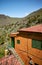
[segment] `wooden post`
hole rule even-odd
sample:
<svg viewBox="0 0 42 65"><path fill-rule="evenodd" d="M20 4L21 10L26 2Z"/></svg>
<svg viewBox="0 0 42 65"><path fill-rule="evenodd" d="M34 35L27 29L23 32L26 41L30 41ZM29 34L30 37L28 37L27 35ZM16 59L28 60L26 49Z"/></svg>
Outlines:
<svg viewBox="0 0 42 65"><path fill-rule="evenodd" d="M5 49L5 57L9 56L8 55L8 49Z"/></svg>

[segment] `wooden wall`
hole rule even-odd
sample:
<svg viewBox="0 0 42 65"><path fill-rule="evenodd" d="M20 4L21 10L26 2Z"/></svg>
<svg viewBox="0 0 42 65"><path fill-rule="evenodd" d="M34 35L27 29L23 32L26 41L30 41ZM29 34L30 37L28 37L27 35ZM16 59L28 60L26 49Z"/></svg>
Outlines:
<svg viewBox="0 0 42 65"><path fill-rule="evenodd" d="M40 64L38 65L42 65L42 50L37 49L33 48L32 47L32 39L42 40L42 34L38 33L34 34L36 33L32 33L20 32L19 35L18 34L15 38L15 49L24 62L26 64L24 65L29 65L29 60L28 56L31 57L33 58L31 59L35 62L34 63ZM20 44L17 43L17 40L20 40Z"/></svg>

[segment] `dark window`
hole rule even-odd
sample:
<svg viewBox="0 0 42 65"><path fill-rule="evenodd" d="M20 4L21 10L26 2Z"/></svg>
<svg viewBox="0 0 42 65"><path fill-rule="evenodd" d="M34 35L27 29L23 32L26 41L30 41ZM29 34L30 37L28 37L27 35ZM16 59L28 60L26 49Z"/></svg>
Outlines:
<svg viewBox="0 0 42 65"><path fill-rule="evenodd" d="M32 43L32 47L34 48L41 49L42 51L42 40L34 40L33 38Z"/></svg>
<svg viewBox="0 0 42 65"><path fill-rule="evenodd" d="M20 40L17 40L17 43L20 44Z"/></svg>

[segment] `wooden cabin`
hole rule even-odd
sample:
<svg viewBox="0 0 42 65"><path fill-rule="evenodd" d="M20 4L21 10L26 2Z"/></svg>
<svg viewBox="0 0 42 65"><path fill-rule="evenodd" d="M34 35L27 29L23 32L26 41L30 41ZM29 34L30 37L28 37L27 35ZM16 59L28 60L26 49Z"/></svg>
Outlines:
<svg viewBox="0 0 42 65"><path fill-rule="evenodd" d="M42 24L39 24L28 28L26 28L21 29L16 33L12 33L10 34L12 47L14 47L17 52L22 59L24 61L25 65L31 65L29 63L31 57L32 59L32 60L35 64L36 65L42 65Z"/></svg>

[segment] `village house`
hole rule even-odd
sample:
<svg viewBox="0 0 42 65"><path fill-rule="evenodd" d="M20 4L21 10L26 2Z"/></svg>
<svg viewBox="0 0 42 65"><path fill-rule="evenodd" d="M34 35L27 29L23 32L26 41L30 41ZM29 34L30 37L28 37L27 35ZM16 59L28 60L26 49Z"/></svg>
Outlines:
<svg viewBox="0 0 42 65"><path fill-rule="evenodd" d="M42 24L40 24L27 28L20 29L17 33L12 33L10 34L12 47L14 47L19 56L20 56L25 64L26 65L31 65L29 64L30 60L31 57L32 60L34 64L35 62L35 65L42 65Z"/></svg>

